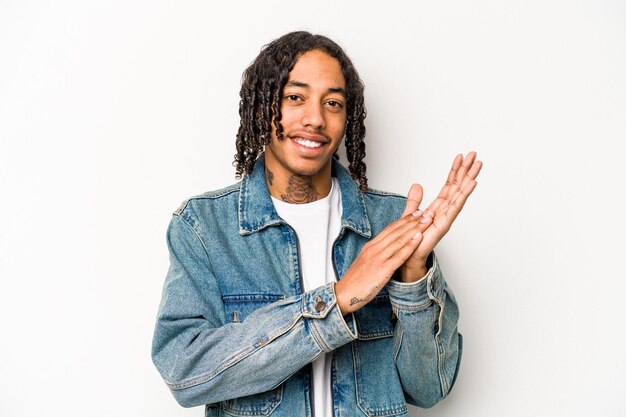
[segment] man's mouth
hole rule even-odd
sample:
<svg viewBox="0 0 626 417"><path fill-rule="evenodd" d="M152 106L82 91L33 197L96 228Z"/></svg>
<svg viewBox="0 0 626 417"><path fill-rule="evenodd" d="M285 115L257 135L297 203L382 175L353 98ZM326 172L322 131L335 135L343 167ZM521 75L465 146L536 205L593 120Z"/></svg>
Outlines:
<svg viewBox="0 0 626 417"><path fill-rule="evenodd" d="M317 148L321 146L322 146L323 142L312 141L307 139L299 138L293 138L292 140L302 146L309 148Z"/></svg>

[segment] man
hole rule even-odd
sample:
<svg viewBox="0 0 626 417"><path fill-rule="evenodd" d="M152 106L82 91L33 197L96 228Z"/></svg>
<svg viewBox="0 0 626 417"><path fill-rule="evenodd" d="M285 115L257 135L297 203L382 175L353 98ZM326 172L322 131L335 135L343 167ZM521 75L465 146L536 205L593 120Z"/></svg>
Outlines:
<svg viewBox="0 0 626 417"><path fill-rule="evenodd" d="M323 36L294 31L268 44L244 74L240 106L241 124L237 137L236 172L244 177L240 183L186 200L174 214L167 233L171 264L166 280L153 342L153 360L177 400L184 406L206 405L207 416L407 416L407 403L428 408L448 394L458 372L462 337L457 333L458 309L454 298L444 280L432 250L449 229L475 185L481 166L474 153L456 157L447 180L437 199L426 210L419 210L423 190L415 183L406 198L368 189L365 173L363 84L348 57L338 45ZM343 139L346 143L349 172L333 157Z"/></svg>

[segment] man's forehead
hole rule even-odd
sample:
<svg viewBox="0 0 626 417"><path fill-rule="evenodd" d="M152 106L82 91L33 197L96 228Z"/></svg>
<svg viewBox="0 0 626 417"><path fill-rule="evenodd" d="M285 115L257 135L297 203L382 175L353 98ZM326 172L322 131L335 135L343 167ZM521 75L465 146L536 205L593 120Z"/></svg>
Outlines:
<svg viewBox="0 0 626 417"><path fill-rule="evenodd" d="M301 88L310 89L310 85L307 83L295 80L291 80L286 83L285 87L290 87ZM346 94L345 89L346 88L341 87L337 86L339 87L331 87L327 88L328 92L335 93Z"/></svg>
<svg viewBox="0 0 626 417"><path fill-rule="evenodd" d="M333 92L345 94L345 87L346 83L339 60L322 51L316 50L312 50L303 54L298 58L289 74L285 87L304 88L309 89L313 87L321 87Z"/></svg>

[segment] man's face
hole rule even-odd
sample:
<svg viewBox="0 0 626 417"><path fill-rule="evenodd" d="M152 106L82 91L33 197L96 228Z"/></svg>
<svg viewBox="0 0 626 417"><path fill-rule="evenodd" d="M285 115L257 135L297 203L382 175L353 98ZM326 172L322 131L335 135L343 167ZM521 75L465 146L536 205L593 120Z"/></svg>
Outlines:
<svg viewBox="0 0 626 417"><path fill-rule="evenodd" d="M295 174L299 175L312 176L314 181L330 178L331 160L333 154L340 144L344 134L346 123L346 105L345 82L339 62L334 58L319 50L313 50L305 53L299 58L290 73L281 98L281 106L283 133L283 141L278 141L274 128L270 142L266 147L265 154L266 166L276 176L290 177Z"/></svg>

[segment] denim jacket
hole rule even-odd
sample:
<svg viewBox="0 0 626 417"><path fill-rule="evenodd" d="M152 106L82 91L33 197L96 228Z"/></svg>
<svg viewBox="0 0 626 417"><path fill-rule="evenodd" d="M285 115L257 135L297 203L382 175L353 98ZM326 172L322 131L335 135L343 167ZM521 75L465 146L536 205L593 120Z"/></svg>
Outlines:
<svg viewBox="0 0 626 417"><path fill-rule="evenodd" d="M332 363L332 391L335 416L408 416L407 403L429 408L448 394L457 375L462 343L461 335L457 332L458 310L454 297L444 280L435 257L426 277L416 283L406 284L392 279L374 299L358 311L342 317L334 292L334 283L304 292L299 266L298 239L293 231L276 213L265 182L263 158L259 158L251 174L235 185L189 199L175 212L168 229L167 240L170 253L170 266L165 282L153 340L152 356L155 365L178 402L185 407L205 405L205 416L311 416L311 362L325 352L334 351ZM333 172L340 184L343 207L340 233L333 246L333 260L338 280L344 275L364 245L404 211L405 199L397 195L371 190L361 193L345 168L333 160Z"/></svg>

